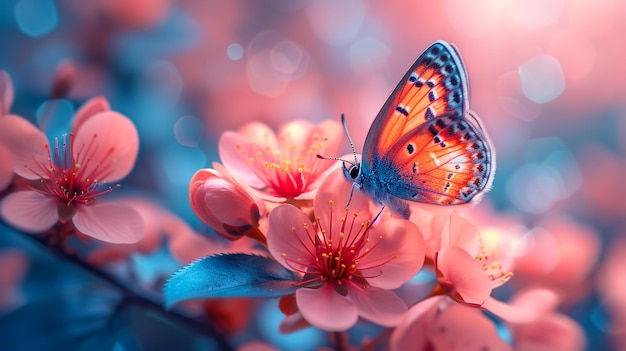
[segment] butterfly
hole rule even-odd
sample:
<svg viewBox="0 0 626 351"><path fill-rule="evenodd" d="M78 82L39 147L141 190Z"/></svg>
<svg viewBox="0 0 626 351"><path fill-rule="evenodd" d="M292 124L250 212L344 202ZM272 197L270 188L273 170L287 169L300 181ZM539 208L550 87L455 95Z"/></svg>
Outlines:
<svg viewBox="0 0 626 351"><path fill-rule="evenodd" d="M444 41L437 41L423 52L400 81L376 117L367 134L360 163L350 140L355 158L354 162L343 160L344 177L353 182L353 187L363 190L383 206L387 206L407 219L411 211L406 200L439 205L453 205L475 202L490 188L495 170L494 149L477 116L468 107L468 82L464 65L458 52L454 46ZM344 128L348 135L344 115L342 117Z"/></svg>

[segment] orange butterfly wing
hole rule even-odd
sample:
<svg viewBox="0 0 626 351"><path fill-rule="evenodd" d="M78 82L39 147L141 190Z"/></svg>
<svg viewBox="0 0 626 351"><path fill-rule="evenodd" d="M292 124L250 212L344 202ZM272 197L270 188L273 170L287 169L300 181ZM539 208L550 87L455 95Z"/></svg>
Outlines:
<svg viewBox="0 0 626 351"><path fill-rule="evenodd" d="M365 145L365 161L369 162L377 155L385 155L400 138L427 121L445 114L453 114L462 115L467 108L467 88L466 77L461 60L454 48L449 44L441 41L433 44L418 58L399 83L381 110L371 126Z"/></svg>
<svg viewBox="0 0 626 351"><path fill-rule="evenodd" d="M387 186L399 197L416 201L446 205L460 204L469 202L484 190L489 188L494 170L493 151L489 141L474 115L469 110L465 118L454 116L442 116L429 121L406 135L390 149L389 153L394 155L386 165L383 160L382 167L394 170L392 173L396 179Z"/></svg>
<svg viewBox="0 0 626 351"><path fill-rule="evenodd" d="M363 167L366 177L374 178L369 182L386 189L387 193L398 198L443 205L467 203L490 186L495 168L493 149L477 117L470 112L468 107L467 80L462 61L455 49L448 43L440 41L430 46L416 61L400 82L377 116L368 134L364 148Z"/></svg>

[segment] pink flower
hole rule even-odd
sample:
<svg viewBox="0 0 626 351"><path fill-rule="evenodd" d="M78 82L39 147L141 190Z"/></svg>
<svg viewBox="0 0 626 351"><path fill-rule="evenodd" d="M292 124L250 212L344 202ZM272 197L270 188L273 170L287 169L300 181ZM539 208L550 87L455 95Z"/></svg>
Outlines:
<svg viewBox="0 0 626 351"><path fill-rule="evenodd" d="M247 191L222 169L221 171L214 169L204 169L197 171L191 179L189 189L191 206L193 210L200 219L223 236L232 240L236 240L246 235L251 235L264 242L265 238L258 230L261 211L258 204ZM216 167L220 168L216 163Z"/></svg>
<svg viewBox="0 0 626 351"><path fill-rule="evenodd" d="M51 149L45 134L25 119L14 115L8 115L0 118L0 142L11 150L14 162L13 171L28 181L26 190L13 192L4 198L0 204L0 213L5 221L23 231L33 233L46 231L59 222L63 224L71 223L79 232L100 240L116 243L136 242L143 234L143 223L138 213L129 207L117 202L96 202L97 197L118 187L110 184L123 178L132 170L137 156L139 144L137 131L131 120L116 112L108 110L108 104L102 102L100 97L87 102L78 112L72 132L55 141Z"/></svg>
<svg viewBox="0 0 626 351"><path fill-rule="evenodd" d="M564 216L553 215L537 223L537 226L525 234L520 249L520 253L515 261L516 269L516 282L521 282L527 285L537 285L551 288L571 300L576 300L588 295L590 286L585 283L592 273L601 252L601 240L597 233L591 228L578 223Z"/></svg>
<svg viewBox="0 0 626 351"><path fill-rule="evenodd" d="M438 296L426 299L415 305L408 311L393 333L390 340L390 350L430 350L434 351L455 350L513 350L510 346L498 336L495 326L492 321L482 314L479 310L455 303L445 297Z"/></svg>
<svg viewBox="0 0 626 351"><path fill-rule="evenodd" d="M489 298L492 290L508 281L512 275L509 269L512 261L506 258L502 262L496 241L487 241L488 237L481 235L473 224L463 217L462 218L456 210L451 212L441 227L442 228L439 245L429 241L432 245L428 248L435 250L433 259L438 285L434 293L443 293L460 302L473 306L482 306Z"/></svg>
<svg viewBox="0 0 626 351"><path fill-rule="evenodd" d="M582 327L570 318L555 311L559 301L555 293L544 289L527 289L516 294L510 301L511 306L519 310L533 310L537 316L529 322L515 323L509 323L508 328L511 332L516 350L548 351L553 350L569 350L573 351L586 349L586 338Z"/></svg>
<svg viewBox="0 0 626 351"><path fill-rule="evenodd" d="M304 121L295 121L287 124L282 127L277 135L266 125L259 122L248 123L241 128L238 133L232 132L225 132L221 137L219 143L219 154L224 165L233 176L258 191L264 199L276 202L282 202L288 199L312 199L325 174L337 163L317 158L316 154L329 155L335 155L340 145L342 129L339 123L334 121L326 121L318 125L313 125Z"/></svg>
<svg viewBox="0 0 626 351"><path fill-rule="evenodd" d="M389 219L372 225L371 221L375 214L369 211L370 204L368 198L362 192L354 192L349 208L345 208L351 191L351 184L342 178L339 171L331 173L320 187L314 201L315 219L314 224L303 212L291 205L282 205L274 209L269 217L268 248L272 256L285 267L302 275L302 281L296 293L296 304L304 319L314 326L331 331L346 330L356 323L359 316L385 326L394 326L406 310L406 305L398 296L387 290L397 288L417 273L423 264L425 248L422 236L416 226L407 220Z"/></svg>

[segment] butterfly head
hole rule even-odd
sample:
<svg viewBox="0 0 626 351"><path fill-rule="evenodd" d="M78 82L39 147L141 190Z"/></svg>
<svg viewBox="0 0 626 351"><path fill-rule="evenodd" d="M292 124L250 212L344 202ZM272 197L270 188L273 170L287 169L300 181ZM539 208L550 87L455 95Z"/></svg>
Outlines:
<svg viewBox="0 0 626 351"><path fill-rule="evenodd" d="M344 159L343 166L343 172L345 177L349 180L358 184L360 183L361 177L361 165L359 162L353 163L355 162L345 161Z"/></svg>

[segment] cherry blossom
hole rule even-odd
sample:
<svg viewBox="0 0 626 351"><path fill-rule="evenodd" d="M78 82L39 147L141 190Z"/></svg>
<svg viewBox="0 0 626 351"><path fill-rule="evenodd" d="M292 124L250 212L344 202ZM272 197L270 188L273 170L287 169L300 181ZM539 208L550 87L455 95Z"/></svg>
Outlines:
<svg viewBox="0 0 626 351"><path fill-rule="evenodd" d="M233 176L257 191L264 199L280 203L288 199L312 199L325 175L336 163L317 158L317 154L326 155L335 155L340 147L342 128L338 122L329 120L316 125L303 121L295 121L282 126L276 135L267 125L257 122L252 122L245 125L237 132L224 132L219 140L219 154L224 165Z"/></svg>
<svg viewBox="0 0 626 351"><path fill-rule="evenodd" d="M45 134L24 118L14 115L6 115L0 119L0 143L10 149L13 159L13 171L26 181L25 190L15 191L6 196L0 204L0 213L6 222L25 232L34 233L46 231L57 223L66 224L71 223L79 232L100 240L116 243L136 242L143 234L143 223L138 213L122 203L113 201L95 201L98 197L119 187L115 182L125 177L133 168L138 151L139 143L137 131L131 120L122 114L108 110L108 106L100 97L87 102L77 113L73 130L49 143Z"/></svg>
<svg viewBox="0 0 626 351"><path fill-rule="evenodd" d="M313 223L303 212L291 205L282 205L274 209L269 217L268 248L273 257L287 268L301 274L302 280L296 294L297 307L304 319L312 325L330 331L346 330L356 323L359 316L385 326L394 326L406 310L406 305L398 296L387 290L397 288L418 272L423 263L425 249L423 239L416 226L408 221L393 218L372 225L371 221L376 214L369 211L370 202L364 193L354 192L350 205L346 209L352 186L342 178L341 172L330 173L314 199L315 217Z"/></svg>

